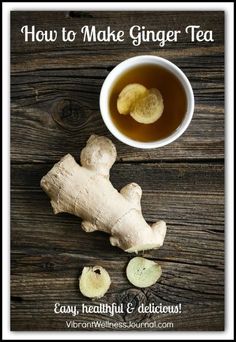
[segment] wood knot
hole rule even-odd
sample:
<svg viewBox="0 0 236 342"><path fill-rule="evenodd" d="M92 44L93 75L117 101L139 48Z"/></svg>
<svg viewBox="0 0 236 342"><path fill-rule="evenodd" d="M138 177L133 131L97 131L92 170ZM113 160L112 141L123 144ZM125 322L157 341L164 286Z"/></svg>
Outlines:
<svg viewBox="0 0 236 342"><path fill-rule="evenodd" d="M70 131L75 131L79 129L81 129L81 125L84 125L86 115L84 115L84 109L77 101L70 99L66 99L60 101L53 105L52 112L52 116L54 121L63 128Z"/></svg>
<svg viewBox="0 0 236 342"><path fill-rule="evenodd" d="M120 294L118 299L119 303L123 303L124 309L124 311L123 318L125 322L131 321L140 322L144 319L147 318L147 314L139 312L138 309L143 304L144 306L147 302L147 299L145 294L143 293L141 289L130 289L125 291Z"/></svg>

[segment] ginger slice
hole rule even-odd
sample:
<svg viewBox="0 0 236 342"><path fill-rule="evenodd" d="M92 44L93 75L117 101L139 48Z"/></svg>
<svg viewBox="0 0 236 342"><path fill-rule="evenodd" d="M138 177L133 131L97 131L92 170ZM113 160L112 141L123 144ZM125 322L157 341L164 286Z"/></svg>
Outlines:
<svg viewBox="0 0 236 342"><path fill-rule="evenodd" d="M99 266L96 266L92 267L84 267L82 271L82 273L79 280L79 285L81 293L86 297L91 298L99 298L103 297L108 290L110 286L111 282L110 277L108 273L103 267Z"/></svg>
<svg viewBox="0 0 236 342"><path fill-rule="evenodd" d="M128 264L126 269L126 273L127 277L131 284L132 284L137 287L142 288L148 287L156 283L160 277L162 273L161 266L156 263L156 262L146 259L142 257L134 257L134 258L130 260Z"/></svg>
<svg viewBox="0 0 236 342"><path fill-rule="evenodd" d="M117 104L117 108L119 113L125 115L129 114L132 109L133 105L137 102L137 100L141 98L148 93L147 89L143 85L136 83L132 83L134 84L129 84L123 88L118 97Z"/></svg>
<svg viewBox="0 0 236 342"><path fill-rule="evenodd" d="M159 90L155 88L151 88L148 92L149 93L145 96L136 101L136 102L133 108L130 113L130 114L133 118L135 120L140 123L146 124L150 124L155 122L156 121L160 118L162 114L164 109L164 105L162 96Z"/></svg>

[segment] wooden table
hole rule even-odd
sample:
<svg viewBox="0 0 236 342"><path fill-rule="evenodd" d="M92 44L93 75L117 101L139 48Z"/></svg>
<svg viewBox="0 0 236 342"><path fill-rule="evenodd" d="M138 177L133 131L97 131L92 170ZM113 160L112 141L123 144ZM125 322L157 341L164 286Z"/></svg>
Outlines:
<svg viewBox="0 0 236 342"><path fill-rule="evenodd" d="M12 12L11 17L11 330L71 330L66 327L66 320L84 321L135 322L172 322L175 327L168 326L149 330L224 330L224 324L224 37L224 12L17 12ZM48 198L39 186L41 177L66 153L71 153L78 161L81 150L92 133L108 136L117 146L118 158L111 172L111 181L118 189L130 182L137 182L143 189L142 206L145 219L151 223L162 217L167 223L168 230L164 246L158 250L146 251L143 255L159 262L163 269L163 274L158 284L146 289L134 288L125 277L125 267L131 256L119 249L111 246L107 235L99 232L87 235L80 227L81 219L66 214L54 215ZM196 105L193 119L187 131L175 142L162 148L150 150L141 150L130 147L116 140L105 127L99 112L99 94L103 81L113 67L126 58L143 54L162 56L177 64L187 75L194 90ZM188 25L198 24L205 30L214 30L214 43L192 43L181 37L178 43L168 43L163 49L150 42L134 47L128 39L119 44L105 43L84 43L79 39L72 43L62 43L60 39L54 43L25 43L19 29L26 24L41 29L61 29L62 25L68 29L79 30L84 25L93 25L102 30L109 24L113 29L128 31L129 27L136 24L155 30L183 30ZM141 304L182 305L182 314L117 314L111 317L107 314L85 314L74 318L70 315L54 314L54 306L57 302L65 304L132 303L137 306ZM103 266L111 273L112 285L105 298L92 302L82 296L78 289L78 278L83 267L96 264Z"/></svg>

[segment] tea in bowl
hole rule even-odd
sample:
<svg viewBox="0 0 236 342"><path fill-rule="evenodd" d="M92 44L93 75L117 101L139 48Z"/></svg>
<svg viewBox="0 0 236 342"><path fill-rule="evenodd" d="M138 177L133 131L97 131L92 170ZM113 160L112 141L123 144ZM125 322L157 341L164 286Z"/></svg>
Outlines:
<svg viewBox="0 0 236 342"><path fill-rule="evenodd" d="M194 97L191 85L184 73L173 63L161 57L147 55L130 58L117 65L108 75L103 84L100 94L100 109L103 120L110 132L119 140L128 145L138 148L157 148L171 143L184 133L191 121L194 109Z"/></svg>

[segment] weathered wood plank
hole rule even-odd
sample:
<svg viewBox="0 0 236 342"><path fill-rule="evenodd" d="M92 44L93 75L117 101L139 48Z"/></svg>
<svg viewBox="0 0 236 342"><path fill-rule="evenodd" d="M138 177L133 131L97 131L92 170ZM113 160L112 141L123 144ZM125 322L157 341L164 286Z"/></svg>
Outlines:
<svg viewBox="0 0 236 342"><path fill-rule="evenodd" d="M207 301L219 301L223 299L223 292L224 286L222 278L223 274L223 270L218 270L211 267L206 267L182 264L178 265L163 261L159 262L163 269L163 274L160 280L150 288L142 290L138 289L135 290L143 292L149 295L153 294L163 301L175 304L178 303L186 304L197 303L201 304ZM29 273L22 279L22 272L12 276L12 281L11 294L13 301L33 301L40 300L45 301L49 299L52 302L59 300L63 302L67 300L71 303L82 302L86 304L91 304L91 300L85 297L79 292L78 278L84 265L91 265L91 263L85 262L79 258L60 255L50 257L55 262L65 259L63 263L65 268L70 269L70 276L61 274L56 275L48 269L38 273ZM124 273L128 261L127 257L127 262L123 260L115 262L113 265L108 261L101 261L101 265L107 269L112 279L112 284L105 299L98 300L98 302L112 302L109 297L116 295L123 296L123 292L131 289L135 289L128 281ZM34 259L29 255L23 259L34 263ZM70 267L70 261L73 265L73 268ZM12 255L17 258L17 254Z"/></svg>
<svg viewBox="0 0 236 342"><path fill-rule="evenodd" d="M172 321L175 325L175 329L179 330L190 329L188 324L189 320L194 331L203 327L209 330L209 326L215 330L221 330L223 327L223 315L224 309L223 296L222 272L208 267L202 267L177 264L177 266L170 263L161 262L164 272L160 281L151 288L142 290L133 288L128 282L125 276L121 277L124 267L124 262L118 261L115 265L111 266L109 262L103 262L103 264L109 271L113 281L110 289L106 296L106 298L91 302L91 300L84 298L78 290L78 279L79 271L82 267L78 258L78 268L74 270L70 270L72 277L56 277L46 273L42 274L28 274L23 280L20 274L12 277L12 286L11 291L12 319L15 330L21 329L22 326L26 328L26 324L21 317L27 317L34 323L29 325L29 329L46 330L51 326L53 330L65 328L65 321L73 319L85 322L98 321L123 322L145 322L158 320L159 322ZM84 313L74 317L69 314L65 315L57 315L53 313L54 305L58 302L62 304L77 305L80 309L82 303L86 305L96 305L102 303L121 303L132 302L136 307L142 304L147 305L151 303L155 305L176 305L181 304L182 313L177 315L163 314L152 314L150 321L150 315L133 313L129 315L125 312L121 314L116 314L112 317L107 314L88 314ZM72 260L67 257L65 267L68 267L68 263ZM201 324L204 316L207 321L207 323ZM54 259L58 260L62 256L58 256Z"/></svg>
<svg viewBox="0 0 236 342"><path fill-rule="evenodd" d="M209 162L203 163L194 162L188 163L174 163L170 162L148 163L132 163L116 162L112 167L110 171L110 178L113 185L118 189L131 182L139 183L144 191L151 191L156 192L160 191L167 192L177 192L184 193L187 191L194 193L200 193L211 194L218 193L222 194L224 190L224 164L216 161ZM12 164L11 173L11 185L14 190L41 190L40 183L41 178L53 167L54 163L42 164L26 164ZM74 156L79 164L79 150Z"/></svg>
<svg viewBox="0 0 236 342"><path fill-rule="evenodd" d="M191 124L187 131L176 141L171 144L159 149L147 150L140 150L127 146L116 139L110 134L106 128L98 111L94 109L95 105L88 100L85 106L85 101L88 96L90 99L94 96L88 93L80 103L76 100L61 98L59 94L53 100L49 98L41 104L26 106L12 104L11 129L12 129L11 150L11 159L15 162L24 162L28 163L37 162L47 162L56 161L66 153L70 153L77 156L85 145L86 141L91 134L107 135L116 145L118 153L118 160L128 161L133 160L137 161L150 160L174 160L182 159L186 160L201 159L222 159L224 156L224 119L223 107L220 105L210 105L206 104L202 105L196 104L195 113ZM86 109L81 110L81 106Z"/></svg>
<svg viewBox="0 0 236 342"><path fill-rule="evenodd" d="M12 74L11 89L11 95L13 103L13 108L15 108L14 104L19 105L28 106L42 103L49 100L54 101L58 95L71 97L71 100L77 101L87 99L88 103L94 110L98 109L98 97L103 81L109 72L108 67L99 67L90 63L89 67L88 65L83 67L78 64L75 68L67 66L67 68L53 68L53 66L48 70L36 70L28 71ZM196 102L200 104L208 103L209 104L223 104L224 96L224 88L223 79L224 69L222 63L223 56L216 55L210 56L203 56L175 58L173 57L170 59L179 66L186 74L189 78L192 84L194 90ZM93 98L89 98L88 93L93 94ZM198 59L198 65L196 68L196 59ZM211 97L214 92L214 98Z"/></svg>
<svg viewBox="0 0 236 342"><path fill-rule="evenodd" d="M188 46L179 50L171 49L164 49L158 50L155 48L142 51L131 52L127 49L118 53L111 53L97 57L96 53L88 53L78 54L78 50L67 50L64 48L59 54L49 50L48 52L34 53L33 51L28 54L12 55L12 67L11 71L14 76L25 74L28 72L49 72L50 74L54 71L55 74L62 71L68 71L69 75L80 68L85 69L89 68L89 73L92 73L92 69L101 69L105 75L115 66L119 63L128 58L143 54L159 56L170 60L187 71L188 67L194 66L195 70L200 71L202 66L209 71L214 70L215 64L208 65L211 58L215 59L217 62L217 66L224 67L223 57L224 53L223 45L197 48L194 46L190 47ZM30 64L27 59L30 54Z"/></svg>
<svg viewBox="0 0 236 342"><path fill-rule="evenodd" d="M87 12L86 16L82 16L78 13L72 16L67 12L59 12L55 15L51 12L25 12L20 15L16 12L11 12L12 33L11 38L12 54L35 53L50 52L51 54L61 52L66 49L70 49L73 53L82 55L89 54L89 56L96 55L98 61L101 56L108 55L123 54L125 49L131 52L141 52L151 50L163 50L158 46L158 42L145 42L138 46L134 46L128 36L130 27L134 25L145 26L147 30L152 30L156 31L161 30L181 30L182 32L178 40L178 49L174 43L167 43L165 47L171 50L180 50L185 47L198 46L197 42L191 42L191 39L184 34L186 27L197 23L204 30L212 30L214 27L214 46L222 45L224 41L224 12L192 12L188 11L184 12L153 12L130 11L128 12ZM74 30L78 32L77 37L73 42L67 43L58 38L54 43L41 42L38 45L33 42L24 42L24 36L20 31L22 26L26 25L26 21L28 26L35 25L36 29L45 30L56 30L60 33L63 26L68 30ZM85 25L96 25L97 30L103 30L110 26L114 31L125 30L125 40L119 43L97 42L84 43L80 34L80 30ZM199 49L212 46L212 42L200 42ZM24 51L22 48L22 44L24 44Z"/></svg>
<svg viewBox="0 0 236 342"><path fill-rule="evenodd" d="M129 330L142 331L142 330L155 331L220 331L224 330L224 311L223 302L217 301L206 302L203 304L190 304L184 305L184 312L179 315L162 314L162 315L153 314L145 315L138 314L134 315L127 314L122 316L117 314L112 317L105 317L101 315L92 315L84 317L78 317L74 319L71 315L55 315L53 312L55 302L41 301L24 301L22 302L15 302L12 306L11 326L12 330L42 331L47 330L53 330L57 331L68 330L88 330L92 331L97 330L107 331L122 330ZM88 322L92 325L86 328L85 325L73 329L66 326L66 321L72 321L84 323ZM164 323L166 328L141 327L140 323L151 322ZM103 322L116 323L116 325L107 327L106 329L92 326L93 322L97 322L101 324ZM137 295L144 297L140 292L129 295L129 299L137 298ZM170 328L165 324L169 322L173 324ZM117 301L117 296L113 299L113 303ZM138 323L135 327L130 324ZM122 328L117 324L124 324ZM128 327L123 327L125 323ZM127 296L125 291L124 296ZM67 301L69 305L71 303Z"/></svg>
<svg viewBox="0 0 236 342"><path fill-rule="evenodd" d="M68 330L65 321L75 318L68 315L62 316L53 314L55 301L67 304L131 303L138 304L182 304L182 313L178 315L162 314L117 314L111 317L107 314L83 315L74 319L83 322L106 321L122 323L149 322L174 322L174 327L156 328L152 330L224 330L224 90L224 12L17 12L11 12L11 19L11 194L11 330ZM40 178L65 154L70 152L78 161L80 152L91 133L107 135L116 143L118 159L111 172L111 181L117 189L134 180L143 187L142 207L145 219L151 223L162 217L167 222L168 230L164 246L158 250L147 251L142 255L161 262L163 274L159 282L149 289L134 289L125 276L125 267L131 256L119 249L111 246L107 235L99 232L88 235L80 227L81 222L79 218L67 214L53 215L48 198L39 187ZM102 121L99 111L99 92L104 79L116 64L129 57L143 54L151 54L165 57L178 65L187 75L193 87L196 104L194 116L190 126L183 136L169 146L154 150L137 150L120 143L110 135ZM168 43L163 49L156 43L144 43L135 48L127 38L122 44L94 43L83 43L81 38L70 44L59 41L53 44L24 42L19 28L27 23L41 29L59 29L63 26L78 30L84 25L96 25L100 30L109 25L116 30L123 28L127 34L129 26L140 25L155 30L182 29L196 22L205 30L214 28L215 43L191 43L183 35L177 45ZM109 291L103 299L93 302L83 297L78 290L78 277L84 265L100 264L108 270L113 282ZM150 330L129 326L129 330ZM88 327L81 330L95 330Z"/></svg>
<svg viewBox="0 0 236 342"><path fill-rule="evenodd" d="M161 149L140 151L118 142L113 138L117 145L120 159L125 160L196 159L222 159L224 154L224 84L223 12L213 12L209 13L197 12L172 12L121 12L101 12L71 13L59 12L56 16L49 12L24 14L20 15L12 12L12 85L11 89L12 103L11 126L13 135L11 154L12 160L22 162L36 162L57 160L59 155L68 152L75 153L81 149L89 135L93 133L102 134L111 137L102 120L99 111L99 93L103 81L114 65L127 58L141 53L159 55L169 59L181 67L191 81L194 91L196 103L194 118L187 132L174 143ZM78 31L82 25L96 25L101 28L109 24L116 29L122 27L126 31L131 25L140 23L151 29L161 28L167 30L177 26L181 29L196 20L205 30L214 27L215 40L214 44L205 43L200 45L187 42L186 38L179 41L177 50L175 45L170 44L163 48L157 48L156 43L146 43L134 49L128 40L121 44L101 44L99 50L97 43L84 43L79 39L69 45L58 41L53 45L42 43L38 44L30 43L23 43L19 29L25 22L26 16L28 24L34 24L42 29L49 29L52 24L55 29L59 28L64 23L68 29L78 27Z"/></svg>
<svg viewBox="0 0 236 342"><path fill-rule="evenodd" d="M188 325L180 323L188 317L194 330L199 330L198 326L205 327L201 322L202 318L206 317L208 326L218 330L222 330L224 309L223 298L223 271L215 268L160 261L163 271L163 275L159 282L150 288L142 290L133 288L124 275L124 270L129 258L125 260L117 260L112 263L108 260L96 260L109 271L112 281L111 287L105 298L92 302L82 296L78 289L78 277L84 265L91 265L91 262L86 262L77 255L64 254L35 256L29 254L13 253L13 260L18 260L18 266L12 279L11 293L12 299L12 316L13 324L16 330L26 326L21 316L32 318L39 324L30 324L30 329L43 330L48 328L53 322L52 329L63 329L66 320L77 319L90 322L96 320L103 321L108 320L112 322L130 322L150 321L149 315L133 313L116 314L112 317L107 314L82 314L75 318L68 314L63 316L55 315L53 311L55 303L70 304L81 306L82 303L86 305L96 305L100 303L124 303L128 301L134 301L135 307L142 304L147 305L151 303L155 305L177 305L181 302L182 312L178 315L163 314L161 315L153 314L151 320L160 322L173 321L177 330L187 329ZM40 268L46 262L56 267L47 267L35 273L28 273L22 278L24 266L31 264L36 268ZM62 267L69 270L70 275L64 275L59 271ZM210 317L215 321L209 322ZM201 315L196 313L201 311Z"/></svg>
<svg viewBox="0 0 236 342"><path fill-rule="evenodd" d="M121 164L114 165L111 177L116 186L120 187L134 178L139 179L145 189L143 206L151 221L156 219L156 213L165 208L167 221L173 211L172 223L168 224L168 232L163 249L147 252L143 255L158 260L164 269L161 281L151 289L142 291L132 288L123 273L130 256L118 249L111 247L105 234L97 233L89 235L80 230L79 225L80 220L72 216L65 215L53 216L48 200L38 186L41 175L49 169L52 165L12 165L12 182L14 189L12 193L12 239L13 243L12 264L12 330L60 330L65 329L66 320L73 319L68 315L59 317L53 313L54 304L59 301L68 304L92 304L78 293L78 277L83 265L100 264L107 268L111 274L114 283L106 298L106 303L122 303L126 297L130 301L136 300L137 305L143 303L167 304L182 303L183 311L179 316L163 315L116 315L111 318L106 315L84 315L79 317L79 321L88 322L98 321L123 322L148 322L153 321L174 323L174 330L223 330L224 314L223 287L224 255L223 238L223 165L215 163L202 165L197 163L177 164L168 163L152 164ZM204 218L196 224L194 216L201 217L204 212ZM212 216L213 225L205 216Z"/></svg>
<svg viewBox="0 0 236 342"><path fill-rule="evenodd" d="M111 176L112 182L118 189L132 181L137 181L143 188L142 206L144 215L148 222L154 222L159 218L166 220L168 227L168 232L164 246L157 252L146 252L147 256L154 257L156 254L159 258L197 264L222 266L224 249L223 245L224 215L223 174L223 165L219 164L191 164L190 168L188 164L123 164L115 164ZM85 256L92 257L87 250L93 250L94 257L113 258L127 255L117 248L111 248L107 235L97 232L89 235L82 231L79 218L66 214L54 215L48 199L39 186L40 178L52 167L43 165L13 165L12 172L12 182L14 189L11 196L12 209L12 247L17 249L22 248L36 251L40 248L54 250L59 252L78 253Z"/></svg>
<svg viewBox="0 0 236 342"><path fill-rule="evenodd" d="M37 210L38 206L44 202L37 197L30 203L28 198L18 197L22 202L22 207L19 206L14 210L12 222L12 250L18 249L31 250L36 253L42 248L45 253L48 249L52 252L77 253L88 258L89 261L92 257L89 251L93 251L94 258L107 258L111 261L116 258L120 258L126 256L122 250L110 246L108 235L98 232L88 235L80 227L81 222L78 218L66 215L54 216L48 208ZM172 216L173 224L167 217L171 215L161 215L159 210L155 210L155 219L162 218L167 220L168 232L165 241L165 245L157 251L146 252L144 256L151 257L156 257L161 259L203 265L214 265L218 267L223 267L224 263L224 247L223 222L211 225L203 222L202 216L203 208L196 201L194 204L199 207L197 215L202 220L197 224L188 217L186 221L184 210L177 210L169 206L169 210L175 211ZM213 216L215 211L220 209L213 205L203 212L205 214L210 211ZM38 211L37 213L30 213L31 209ZM31 207L26 210L22 208L27 206ZM211 201L207 196L206 201ZM14 206L17 203L12 200ZM147 218L147 214L143 215ZM177 215L179 218L175 219Z"/></svg>

